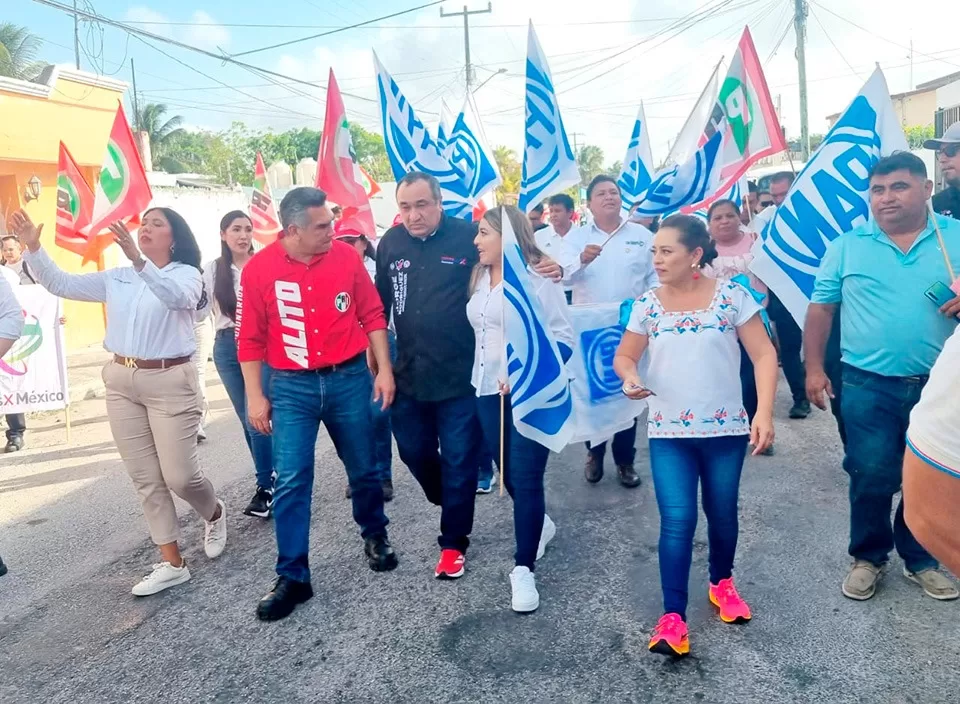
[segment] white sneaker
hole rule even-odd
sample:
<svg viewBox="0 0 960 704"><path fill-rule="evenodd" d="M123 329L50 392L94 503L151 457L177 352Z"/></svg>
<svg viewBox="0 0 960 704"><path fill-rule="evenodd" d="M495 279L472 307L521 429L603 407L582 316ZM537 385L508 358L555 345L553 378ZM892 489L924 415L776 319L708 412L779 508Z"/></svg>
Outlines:
<svg viewBox="0 0 960 704"><path fill-rule="evenodd" d="M543 526L541 535L536 556L537 560L541 559L544 555L549 542L556 536L556 525L545 513Z"/></svg>
<svg viewBox="0 0 960 704"><path fill-rule="evenodd" d="M221 510L221 515L219 519L213 522L205 521L205 528L204 549L207 556L212 559L220 556L223 552L226 544L227 536L226 513L224 504L221 500L217 500Z"/></svg>
<svg viewBox="0 0 960 704"><path fill-rule="evenodd" d="M152 565L154 570L132 588L132 594L136 596L149 596L190 580L191 576L184 559L180 567L175 567L166 561Z"/></svg>
<svg viewBox="0 0 960 704"><path fill-rule="evenodd" d="M539 594L536 587L534 575L527 567L518 566L513 569L510 576L512 591L512 609L519 613L527 613L535 611L539 606Z"/></svg>

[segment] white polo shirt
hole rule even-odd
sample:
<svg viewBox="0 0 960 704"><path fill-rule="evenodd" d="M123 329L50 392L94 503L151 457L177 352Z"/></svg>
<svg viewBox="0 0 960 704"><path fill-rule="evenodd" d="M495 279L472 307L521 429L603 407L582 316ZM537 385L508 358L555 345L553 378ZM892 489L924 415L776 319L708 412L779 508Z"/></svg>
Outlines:
<svg viewBox="0 0 960 704"><path fill-rule="evenodd" d="M589 265L582 265L571 275L565 275L564 283L573 284L573 304L618 303L624 300L638 298L651 289L660 285L653 266L652 247L653 235L645 226L622 219L621 225L612 235L601 230L593 223L581 227L569 233L566 238L580 253L589 245L603 246L603 252Z"/></svg>
<svg viewBox="0 0 960 704"><path fill-rule="evenodd" d="M544 254L558 263L563 269L564 275L567 279L580 268L580 249L570 242L570 237L577 228L573 228L564 236L559 235L552 225L535 232L535 240L538 247ZM565 282L564 288L569 290L570 286Z"/></svg>

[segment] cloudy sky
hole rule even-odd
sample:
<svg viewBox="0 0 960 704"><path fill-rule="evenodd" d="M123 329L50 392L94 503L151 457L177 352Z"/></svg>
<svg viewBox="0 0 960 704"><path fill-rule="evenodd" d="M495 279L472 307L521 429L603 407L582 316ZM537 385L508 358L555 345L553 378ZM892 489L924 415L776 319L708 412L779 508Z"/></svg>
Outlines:
<svg viewBox="0 0 960 704"><path fill-rule="evenodd" d="M600 145L609 163L622 158L638 104L643 101L650 124L655 160L664 157L718 60L732 57L744 25L749 25L775 101L779 100L783 121L791 137L799 133L796 43L792 24L793 0L592 0L494 0L492 13L471 16L471 47L477 85L487 80L475 95L490 141L520 150L523 138L524 78L528 20L533 19L551 66L567 131L579 142ZM366 26L244 56L242 60L291 78L324 83L332 65L344 93L348 117L368 128L380 131L371 50L375 51L427 123L438 121L442 98L458 110L465 93L463 24L460 18L440 18L440 7L451 13L462 8L463 0L422 9ZM913 41L913 84L960 71L960 50L955 29L960 23L960 5L942 0L913 0L909 5L871 0L819 0L810 3L807 52L811 133L826 130L825 116L844 108L879 61L893 93L911 89L910 45ZM321 127L325 91L280 79L277 86L243 69L160 42L130 39L123 30L82 26L83 68L130 80L129 58L136 61L138 90L147 101L165 103L194 127L218 130L236 120L261 128ZM429 3L425 0L289 0L271 3L249 0L172 0L136 5L120 0L81 0L81 7L188 44L233 55L340 28ZM73 63L72 18L29 0L6 0L3 20L25 25L44 39L43 58L54 63ZM486 2L468 0L471 9L485 10Z"/></svg>

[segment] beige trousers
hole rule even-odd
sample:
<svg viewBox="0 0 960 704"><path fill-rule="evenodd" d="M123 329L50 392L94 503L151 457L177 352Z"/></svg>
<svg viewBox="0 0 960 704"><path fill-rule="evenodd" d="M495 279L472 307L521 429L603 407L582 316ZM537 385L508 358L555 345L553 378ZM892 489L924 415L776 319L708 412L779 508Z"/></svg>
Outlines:
<svg viewBox="0 0 960 704"><path fill-rule="evenodd" d="M218 509L214 487L199 468L196 434L201 413L199 384L196 367L189 362L162 370L145 370L129 368L110 360L103 369L107 413L113 436L122 459L140 498L152 540L159 545L178 541L180 536L179 523L171 491L186 501L206 520L212 519Z"/></svg>

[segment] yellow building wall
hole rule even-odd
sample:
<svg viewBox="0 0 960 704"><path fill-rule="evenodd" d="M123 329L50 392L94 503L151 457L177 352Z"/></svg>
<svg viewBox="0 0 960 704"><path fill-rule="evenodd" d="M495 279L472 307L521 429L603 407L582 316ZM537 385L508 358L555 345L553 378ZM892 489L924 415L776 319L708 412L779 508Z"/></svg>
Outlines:
<svg viewBox="0 0 960 704"><path fill-rule="evenodd" d="M0 209L6 214L22 206L35 222L45 224L42 239L46 250L60 267L70 273L96 272L95 262L81 267L81 256L55 246L55 237L59 141L64 142L78 163L85 178L92 184L98 172L118 103L122 96L121 84L101 86L87 84L97 81L95 76L75 81L61 75L56 80L48 97L25 94L9 83L0 83L0 182ZM99 304L64 301L64 312L67 322L65 331L68 350L102 342L104 335L103 306ZM33 176L39 177L42 185L39 199L25 203L24 188ZM106 256L108 267L116 264L116 247L111 247Z"/></svg>

